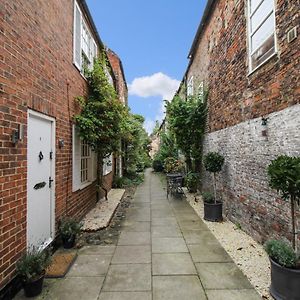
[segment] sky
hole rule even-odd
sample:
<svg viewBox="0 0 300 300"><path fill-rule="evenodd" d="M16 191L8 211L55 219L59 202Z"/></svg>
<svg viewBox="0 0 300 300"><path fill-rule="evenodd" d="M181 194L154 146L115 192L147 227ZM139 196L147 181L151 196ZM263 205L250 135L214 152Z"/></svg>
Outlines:
<svg viewBox="0 0 300 300"><path fill-rule="evenodd" d="M129 106L132 113L140 114L145 117L145 128L150 134L157 120L161 121L164 116L164 109L163 100L171 100L174 94L178 88L187 67L188 61L187 57L191 46L207 0L86 0L100 36L104 44L117 53L122 61L129 91Z"/></svg>

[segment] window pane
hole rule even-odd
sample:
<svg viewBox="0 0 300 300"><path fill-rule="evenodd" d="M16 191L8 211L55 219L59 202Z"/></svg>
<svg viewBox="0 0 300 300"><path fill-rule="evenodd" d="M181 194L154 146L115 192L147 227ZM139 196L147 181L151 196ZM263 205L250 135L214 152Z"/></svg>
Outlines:
<svg viewBox="0 0 300 300"><path fill-rule="evenodd" d="M250 9L251 13L256 9L259 4L260 4L261 0L249 0L250 2Z"/></svg>
<svg viewBox="0 0 300 300"><path fill-rule="evenodd" d="M252 37L251 40L251 50L252 52L262 45L265 40L271 36L274 32L274 13L272 13L259 29L258 29Z"/></svg>
<svg viewBox="0 0 300 300"><path fill-rule="evenodd" d="M256 12L255 12L251 18L251 32L254 32L264 19L272 12L273 8L273 4L272 1L274 0L265 0L260 6Z"/></svg>

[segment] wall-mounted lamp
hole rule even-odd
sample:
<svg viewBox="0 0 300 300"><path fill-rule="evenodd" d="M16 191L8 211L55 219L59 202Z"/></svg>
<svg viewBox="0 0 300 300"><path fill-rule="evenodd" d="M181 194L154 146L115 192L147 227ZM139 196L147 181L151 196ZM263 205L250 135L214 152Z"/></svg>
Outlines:
<svg viewBox="0 0 300 300"><path fill-rule="evenodd" d="M58 144L58 145L61 150L63 148L65 144L64 139L59 139Z"/></svg>
<svg viewBox="0 0 300 300"><path fill-rule="evenodd" d="M12 143L15 145L20 141L23 139L23 125L19 124L18 123L17 129L13 130L12 135Z"/></svg>
<svg viewBox="0 0 300 300"><path fill-rule="evenodd" d="M268 120L269 118L262 117L261 121L262 131L262 135L263 137L267 137L268 133L267 135L267 126Z"/></svg>

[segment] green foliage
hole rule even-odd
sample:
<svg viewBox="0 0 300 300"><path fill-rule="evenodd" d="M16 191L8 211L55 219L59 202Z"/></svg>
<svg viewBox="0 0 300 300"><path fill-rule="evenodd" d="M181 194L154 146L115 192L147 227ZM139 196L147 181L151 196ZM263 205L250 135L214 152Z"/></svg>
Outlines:
<svg viewBox="0 0 300 300"><path fill-rule="evenodd" d="M60 234L62 238L69 240L70 240L75 236L80 233L82 225L81 223L72 218L64 218L60 220L59 229L59 234Z"/></svg>
<svg viewBox="0 0 300 300"><path fill-rule="evenodd" d="M22 280L26 282L30 282L35 281L35 280L40 278L44 273L46 268L50 265L51 261L51 253L49 249L42 251L38 251L34 248L33 248L27 252L17 263L16 267L18 275L22 278Z"/></svg>
<svg viewBox="0 0 300 300"><path fill-rule="evenodd" d="M159 159L154 159L152 163L152 166L155 172L162 172L164 169L163 162Z"/></svg>
<svg viewBox="0 0 300 300"><path fill-rule="evenodd" d="M209 203L213 203L214 201L214 195L212 193L208 192L203 192L202 195L203 201Z"/></svg>
<svg viewBox="0 0 300 300"><path fill-rule="evenodd" d="M136 173L134 174L129 174L129 176L117 177L114 178L113 185L114 188L123 188L127 187L136 186L140 184L144 181L144 178L143 174L140 174Z"/></svg>
<svg viewBox="0 0 300 300"><path fill-rule="evenodd" d="M128 114L126 121L126 129L123 135L123 140L126 144L126 173L134 173L137 171L143 171L147 167L151 166L151 160L149 155L150 145L150 139L147 133L143 127L144 120L143 116L135 114Z"/></svg>
<svg viewBox="0 0 300 300"><path fill-rule="evenodd" d="M286 199L290 198L292 196L295 200L300 198L300 157L279 156L278 158L272 161L268 168L269 182L270 186L280 192L283 198Z"/></svg>
<svg viewBox="0 0 300 300"><path fill-rule="evenodd" d="M170 130L174 134L176 143L179 149L183 152L186 157L188 162L192 158L196 160L200 160L202 155L202 142L205 130L206 119L207 111L206 104L207 92L205 92L204 100L197 97L189 97L188 101L183 101L179 96L175 96L172 102L167 103L167 118Z"/></svg>
<svg viewBox="0 0 300 300"><path fill-rule="evenodd" d="M103 54L102 60L95 60L93 71L87 71L86 77L89 88L87 99L80 97L75 98L82 108L81 114L75 116L75 121L78 128L80 136L103 158L118 150L120 140L124 130L124 122L128 113L127 110L120 101L118 101L116 93L113 86L109 82L105 72L106 66L106 62Z"/></svg>
<svg viewBox="0 0 300 300"><path fill-rule="evenodd" d="M218 153L216 152L210 152L204 156L204 165L206 170L213 173L217 173L220 172L224 163L224 157Z"/></svg>
<svg viewBox="0 0 300 300"><path fill-rule="evenodd" d="M178 159L176 159L173 157L169 157L165 159L164 164L164 168L165 172L170 173L174 173L183 172L184 170L184 166L183 162Z"/></svg>
<svg viewBox="0 0 300 300"><path fill-rule="evenodd" d="M265 243L264 247L267 253L273 260L279 264L284 267L290 268L294 268L296 265L297 260L297 256L295 252L292 247L288 244L282 241L276 240L270 240Z"/></svg>
<svg viewBox="0 0 300 300"><path fill-rule="evenodd" d="M154 160L156 160L161 161L162 165L163 165L167 157L172 157L176 159L178 158L178 151L175 142L175 138L173 134L169 132L167 133L161 133L160 138L160 145L159 150L156 154L154 158Z"/></svg>
<svg viewBox="0 0 300 300"><path fill-rule="evenodd" d="M200 180L200 176L199 173L197 173L189 172L185 178L185 182L187 187L190 193L191 192L196 192L197 190L197 186Z"/></svg>

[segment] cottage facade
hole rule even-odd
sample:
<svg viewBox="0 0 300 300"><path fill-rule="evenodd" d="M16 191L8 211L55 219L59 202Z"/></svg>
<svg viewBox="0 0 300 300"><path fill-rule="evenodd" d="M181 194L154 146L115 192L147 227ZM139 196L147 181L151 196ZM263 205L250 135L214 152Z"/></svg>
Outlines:
<svg viewBox="0 0 300 300"><path fill-rule="evenodd" d="M218 180L218 187L225 204L225 214L258 240L262 242L271 237L291 237L289 204L281 200L279 195L269 188L266 169L271 160L282 154L300 156L300 42L299 35L300 1L268 0L257 1L253 0L208 0L207 5L189 54L189 65L178 92L183 97L202 94L205 88L209 89L208 104L209 108L207 133L204 142L204 154L210 151L217 151L225 156L225 164ZM203 173L203 190L211 189L211 176Z"/></svg>
<svg viewBox="0 0 300 300"><path fill-rule="evenodd" d="M88 9L85 0L49 1L15 1L3 0L0 5L1 16L0 55L1 72L0 77L0 209L0 291L14 277L15 263L27 247L34 246L44 247L55 238L57 220L66 215L81 218L95 205L96 201L96 160L89 146L79 138L72 117L80 111L74 97L87 95L87 84L84 74L84 68L92 68L94 59L104 48ZM111 156L104 164L105 186L110 190L113 176L114 160ZM110 70L108 65L108 76L112 85L116 82L114 74Z"/></svg>

